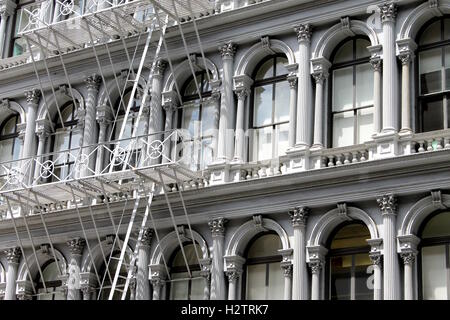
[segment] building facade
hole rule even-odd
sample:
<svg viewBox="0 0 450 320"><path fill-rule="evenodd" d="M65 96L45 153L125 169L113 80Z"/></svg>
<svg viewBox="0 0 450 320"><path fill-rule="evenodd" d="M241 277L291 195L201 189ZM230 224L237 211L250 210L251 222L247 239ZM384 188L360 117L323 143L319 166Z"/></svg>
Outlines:
<svg viewBox="0 0 450 320"><path fill-rule="evenodd" d="M128 286L127 299L145 300L172 299L284 299L288 300L367 299L383 300L450 299L450 0L414 1L310 0L217 0L209 13L168 25L161 55L149 57L141 74L137 73L146 35L123 34L95 47L90 44L57 53L45 50L64 37L64 31L57 37L28 37L20 32L33 22L29 13L46 6L38 21L46 26L69 18L63 9L84 11L92 2L74 1L0 1L0 40L0 137L2 217L0 224L0 295L5 299L107 299L111 288ZM183 182L162 183L136 201L141 186L135 181L135 189L110 191L100 196L82 182L84 177L100 176L118 163L121 154L137 169L145 146L150 165L161 166L174 160L188 172ZM135 212L152 216L137 240L126 237L128 222ZM70 186L74 198L52 203L62 185ZM148 140L134 144L132 153L126 146L134 142L133 127ZM28 159L34 164L24 171L13 165ZM182 151L172 137L180 132L184 135ZM154 140L169 147L152 149ZM153 39L149 48L155 49L158 41ZM38 199L50 199L41 207ZM76 32L90 33L81 26Z"/></svg>

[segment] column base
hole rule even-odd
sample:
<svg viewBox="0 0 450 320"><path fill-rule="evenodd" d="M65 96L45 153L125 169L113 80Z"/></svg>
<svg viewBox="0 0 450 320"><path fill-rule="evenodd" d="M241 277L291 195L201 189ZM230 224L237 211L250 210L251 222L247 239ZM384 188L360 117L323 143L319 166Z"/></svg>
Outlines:
<svg viewBox="0 0 450 320"><path fill-rule="evenodd" d="M394 131L382 132L378 134L373 138L376 145L376 151L373 156L373 159L382 159L392 157L399 155L399 137L398 133Z"/></svg>
<svg viewBox="0 0 450 320"><path fill-rule="evenodd" d="M212 185L217 185L226 183L229 181L230 165L229 163L224 162L222 163L214 163L207 166L207 169L211 171L211 175L209 183L212 187Z"/></svg>
<svg viewBox="0 0 450 320"><path fill-rule="evenodd" d="M286 153L289 159L289 165L287 169L287 173L290 173L304 171L309 169L310 167L309 158L310 160L310 150L308 146L295 146L295 147L287 150Z"/></svg>

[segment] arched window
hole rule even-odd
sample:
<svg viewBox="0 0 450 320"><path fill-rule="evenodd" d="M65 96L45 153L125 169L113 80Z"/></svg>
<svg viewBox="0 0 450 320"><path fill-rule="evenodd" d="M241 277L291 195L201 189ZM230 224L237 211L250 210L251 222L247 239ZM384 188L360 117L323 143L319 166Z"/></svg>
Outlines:
<svg viewBox="0 0 450 320"><path fill-rule="evenodd" d="M248 300L280 300L284 298L284 276L280 264L283 258L277 250L282 249L281 240L277 234L270 233L261 235L252 241L248 247L246 257L246 262L244 278L245 284L243 296Z"/></svg>
<svg viewBox="0 0 450 320"><path fill-rule="evenodd" d="M71 152L61 153L64 151L79 148L80 146L81 132L77 128L78 120L76 116L76 109L75 105L72 101L67 103L60 108L61 117L56 113L55 120L55 134L53 140L53 148L54 174L59 178L63 179L69 175L74 170L74 166L76 155L80 150L74 150Z"/></svg>
<svg viewBox="0 0 450 320"><path fill-rule="evenodd" d="M126 149L131 143L130 139L137 121L140 107L141 107L141 100L138 92L133 99L133 104L127 117L124 131L122 137L120 137L120 132L124 123L126 109L131 98L132 88L128 88L125 92L121 101L120 96L116 102L114 109L117 117L113 128L114 132L113 136L113 140L118 140L120 138L118 145L122 148ZM128 159L128 163L133 166L137 165L140 154L140 150L142 147L141 139L137 139L138 144L133 147L135 148L132 154ZM135 137L145 135L149 132L145 132L145 114L140 115L137 131ZM123 169L118 165L115 170Z"/></svg>
<svg viewBox="0 0 450 320"><path fill-rule="evenodd" d="M214 130L215 112L215 103L211 98L212 90L207 77L206 71L201 71L196 74L196 80L200 90L201 100L197 88L193 75L188 79L182 89L182 94L183 104L180 108L179 127L184 130L183 149L183 161L193 170L203 170L206 166L212 162L213 156L213 148L212 143Z"/></svg>
<svg viewBox="0 0 450 320"><path fill-rule="evenodd" d="M108 300L112 286L112 282L114 279L118 265L120 256L120 250L115 250L112 254L112 258L109 263L108 267L109 275L107 272L107 266L104 262L99 271L100 278L103 282L103 286L100 295L100 300ZM128 274L127 265L129 265L129 257L125 254L124 260L121 266L120 273L119 277L116 284L116 289L124 290L125 285ZM114 292L113 300L121 300L122 292L118 290ZM130 300L130 291L131 289L129 285L127 292L126 300ZM97 291L97 295L99 294Z"/></svg>
<svg viewBox="0 0 450 320"><path fill-rule="evenodd" d="M370 54L367 48L370 44L369 40L359 37L355 37L343 41L335 50L331 57L332 64L331 71L332 76L331 91L331 100L332 140L331 138L332 147L339 147L359 144L371 139L373 132L373 116L374 112L373 101L373 69L370 63Z"/></svg>
<svg viewBox="0 0 450 320"><path fill-rule="evenodd" d="M438 212L432 215L424 221L422 229L419 233L421 238L420 249L419 269L422 269L419 273L419 289L419 297L428 300L441 300L450 299L450 210L443 212Z"/></svg>
<svg viewBox="0 0 450 320"><path fill-rule="evenodd" d="M289 63L286 57L276 55L268 57L260 62L256 68L253 77L254 81L253 88L253 104L251 120L251 127L253 130L253 143L250 143L251 158L255 161L260 160L272 159L284 154L288 146L289 118L289 84L287 80L288 71L285 66Z"/></svg>
<svg viewBox="0 0 450 320"><path fill-rule="evenodd" d="M370 300L374 298L373 287L369 278L373 272L373 267L369 255L370 247L365 240L370 239L370 234L368 228L364 225L360 223L350 223L337 228L334 234L330 238L329 248L327 260L327 295L330 300Z"/></svg>
<svg viewBox="0 0 450 320"><path fill-rule="evenodd" d="M170 287L168 298L171 300L203 300L204 294L205 280L200 274L201 269L199 263L195 250L196 249L199 256L201 259L202 249L197 243L195 248L193 243L183 245L184 252L190 272L193 277L189 277L189 273L183 255L181 248L178 248L172 256L169 262L170 266L170 274L171 278Z"/></svg>
<svg viewBox="0 0 450 320"><path fill-rule="evenodd" d="M443 17L436 20L432 20L421 29L418 34L418 51L417 55L418 59L418 93L419 99L417 116L418 122L417 124L419 132L424 132L450 128L450 103L448 102L450 90L450 17Z"/></svg>
<svg viewBox="0 0 450 320"><path fill-rule="evenodd" d="M19 133L17 130L17 126L19 119L19 115L15 114L6 119L1 125L0 130L0 162L4 162L19 159L20 155L20 148Z"/></svg>
<svg viewBox="0 0 450 320"><path fill-rule="evenodd" d="M54 260L49 260L41 267L42 271L42 278L38 272L38 277L36 280L36 289L38 294L36 300L67 300L61 287L63 282L58 278L59 274L58 268ZM45 287L47 290L46 292Z"/></svg>

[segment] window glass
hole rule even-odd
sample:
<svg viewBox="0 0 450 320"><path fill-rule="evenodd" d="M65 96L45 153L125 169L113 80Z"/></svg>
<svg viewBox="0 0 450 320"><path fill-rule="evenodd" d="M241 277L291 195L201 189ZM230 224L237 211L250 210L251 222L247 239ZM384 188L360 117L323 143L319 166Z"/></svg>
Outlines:
<svg viewBox="0 0 450 320"><path fill-rule="evenodd" d="M445 19L444 22L444 39L450 39L450 19Z"/></svg>
<svg viewBox="0 0 450 320"><path fill-rule="evenodd" d="M442 55L442 51L439 47L439 49L428 50L420 53L419 58L420 82L421 94L425 94L442 91L441 76L441 69L442 63L441 59Z"/></svg>
<svg viewBox="0 0 450 320"><path fill-rule="evenodd" d="M184 94L186 96L194 95L198 95L198 92L196 84L193 78L188 84L186 87ZM196 76L197 83L200 89L202 88L202 78L201 74Z"/></svg>
<svg viewBox="0 0 450 320"><path fill-rule="evenodd" d="M261 126L266 125L272 123L272 92L273 84L257 87L255 89L254 101L255 105L254 126Z"/></svg>
<svg viewBox="0 0 450 320"><path fill-rule="evenodd" d="M333 62L336 63L351 61L353 58L353 40L349 40L341 46L340 47L337 51L334 58Z"/></svg>
<svg viewBox="0 0 450 320"><path fill-rule="evenodd" d="M371 274L370 270L372 265L369 255L366 253L362 254L354 254L355 284L355 300L373 300L373 290L368 284L368 279Z"/></svg>
<svg viewBox="0 0 450 320"><path fill-rule="evenodd" d="M277 140L278 142L276 155L280 156L285 154L285 153L289 146L289 126L288 122L283 124L279 125L276 126L276 130Z"/></svg>
<svg viewBox="0 0 450 320"><path fill-rule="evenodd" d="M360 109L357 111L358 121L358 129L357 133L358 137L358 143L363 143L370 140L373 133L374 126L373 123L373 107L369 108Z"/></svg>
<svg viewBox="0 0 450 320"><path fill-rule="evenodd" d="M268 264L268 284L269 290L267 290L268 295L267 299L272 300L282 300L284 297L284 278L282 270L279 262L277 262Z"/></svg>
<svg viewBox="0 0 450 320"><path fill-rule="evenodd" d="M422 104L422 116L423 130L424 132L443 129L443 109L442 104L444 103L440 100L435 101L431 101L427 102L425 100Z"/></svg>
<svg viewBox="0 0 450 320"><path fill-rule="evenodd" d="M203 300L204 298L204 290L205 286L204 284L205 280L202 276L201 278L199 273L193 273L193 275L195 274L197 278L192 279L191 282L191 287L190 300Z"/></svg>
<svg viewBox="0 0 450 320"><path fill-rule="evenodd" d="M4 140L0 140L0 162L5 162L13 160L12 156L13 142L15 142L11 139L6 139Z"/></svg>
<svg viewBox="0 0 450 320"><path fill-rule="evenodd" d="M202 111L202 119L201 123L202 129L202 135L204 136L213 135L214 131L215 123L217 117L216 116L216 110L215 103L211 102L207 103L205 103L201 106L203 106Z"/></svg>
<svg viewBox="0 0 450 320"><path fill-rule="evenodd" d="M263 127L265 128L255 129L256 148L254 158L259 159L257 160L270 159L272 158L272 128L270 127Z"/></svg>
<svg viewBox="0 0 450 320"><path fill-rule="evenodd" d="M370 57L370 53L367 48L367 47L371 45L370 41L369 41L365 39L357 39L356 42L356 59Z"/></svg>
<svg viewBox="0 0 450 320"><path fill-rule="evenodd" d="M450 211L448 212L439 213L429 220L424 229L422 233L422 238L442 237L446 236L450 236Z"/></svg>
<svg viewBox="0 0 450 320"><path fill-rule="evenodd" d="M38 290L39 295L37 296L37 300L66 300L63 291L58 289L62 283L58 278L59 274L57 267L56 262L53 261L45 267L42 271L42 276L44 277L38 279L38 285L39 289ZM44 282L47 289L47 294L44 287L44 286Z"/></svg>
<svg viewBox="0 0 450 320"><path fill-rule="evenodd" d="M288 59L284 57L277 57L276 60L276 76L285 75L289 74L288 73L288 71L285 66L288 64Z"/></svg>
<svg viewBox="0 0 450 320"><path fill-rule="evenodd" d="M187 300L188 295L189 281L187 280L177 280L180 279L186 279L190 276L189 275L187 272L177 273L172 274L172 278L170 292L170 299L173 300Z"/></svg>
<svg viewBox="0 0 450 320"><path fill-rule="evenodd" d="M331 300L350 300L350 283L352 263L352 256L348 255L346 256L342 256L332 257L330 260L331 277L330 282L330 296Z"/></svg>
<svg viewBox="0 0 450 320"><path fill-rule="evenodd" d="M450 46L446 46L448 47L445 47L445 88L446 90L450 90Z"/></svg>
<svg viewBox="0 0 450 320"><path fill-rule="evenodd" d="M270 59L265 62L262 65L258 71L255 78L256 80L260 80L273 77L274 75L273 63L273 59Z"/></svg>
<svg viewBox="0 0 450 320"><path fill-rule="evenodd" d="M282 248L281 241L279 236L274 234L269 234L260 237L252 244L248 251L247 257L252 258L268 256L274 256L281 254L277 251Z"/></svg>
<svg viewBox="0 0 450 320"><path fill-rule="evenodd" d="M436 21L426 28L423 33L420 39L419 44L419 45L423 45L432 43L437 42L441 40L441 21Z"/></svg>
<svg viewBox="0 0 450 320"><path fill-rule="evenodd" d="M266 264L256 264L247 266L247 284L246 286L247 300L262 300L266 299L265 285L266 279Z"/></svg>
<svg viewBox="0 0 450 320"><path fill-rule="evenodd" d="M290 96L289 91L290 89L289 84L286 80L282 82L275 83L275 117L274 122L282 122L289 121L289 106Z"/></svg>
<svg viewBox="0 0 450 320"><path fill-rule="evenodd" d="M16 124L17 118L15 117L11 117L13 118L9 119L3 127L2 130L2 135L14 134L16 130Z"/></svg>
<svg viewBox="0 0 450 320"><path fill-rule="evenodd" d="M368 244L366 240L371 238L368 228L362 225L358 224L349 224L349 225L342 227L335 235L331 244L331 249L338 249L350 247L358 247L367 246Z"/></svg>
<svg viewBox="0 0 450 320"><path fill-rule="evenodd" d="M333 114L333 147L338 147L352 145L354 142L354 113L355 112L351 111L344 112Z"/></svg>
<svg viewBox="0 0 450 320"><path fill-rule="evenodd" d="M369 106L373 105L373 67L369 64L356 65L356 108L362 107ZM345 93L345 90L339 94Z"/></svg>
<svg viewBox="0 0 450 320"><path fill-rule="evenodd" d="M344 68L333 71L333 111L339 111L348 110L353 108L353 67L347 67L349 68Z"/></svg>
<svg viewBox="0 0 450 320"><path fill-rule="evenodd" d="M444 245L440 245L438 246L422 247L422 282L423 298L426 300L442 300L447 299L447 272L445 259L446 255L445 251L447 247Z"/></svg>
<svg viewBox="0 0 450 320"><path fill-rule="evenodd" d="M192 244L188 244L183 246L184 254L185 254L188 265L198 265L198 260L195 251L194 245ZM185 261L184 260L182 250L180 249L175 256L173 261L172 266L176 267L178 266L185 267L186 265ZM197 251L200 256L202 251L200 246L196 244Z"/></svg>
<svg viewBox="0 0 450 320"><path fill-rule="evenodd" d="M187 130L188 131L191 138L197 137L199 136L200 124L200 111L198 107L197 106L193 106L191 107L187 107L183 108L183 123L182 128Z"/></svg>

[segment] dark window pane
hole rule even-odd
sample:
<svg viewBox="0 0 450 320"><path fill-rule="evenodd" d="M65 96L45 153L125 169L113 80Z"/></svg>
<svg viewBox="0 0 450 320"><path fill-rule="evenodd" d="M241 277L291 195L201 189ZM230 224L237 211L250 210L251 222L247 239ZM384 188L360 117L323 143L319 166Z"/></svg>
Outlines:
<svg viewBox="0 0 450 320"><path fill-rule="evenodd" d="M349 40L340 47L337 51L335 55L333 63L337 63L344 62L353 60L353 40Z"/></svg>
<svg viewBox="0 0 450 320"><path fill-rule="evenodd" d="M350 300L351 296L350 295L351 274L352 258L352 255L333 257L330 260L330 270L331 274L330 285L331 300Z"/></svg>
<svg viewBox="0 0 450 320"><path fill-rule="evenodd" d="M275 60L271 59L267 61L260 67L260 68L257 73L255 79L258 80L274 77L274 71L273 64L274 66L274 61Z"/></svg>
<svg viewBox="0 0 450 320"><path fill-rule="evenodd" d="M368 278L373 274L373 269L368 253L358 254L354 255L355 263L355 300L373 300L373 280Z"/></svg>
<svg viewBox="0 0 450 320"><path fill-rule="evenodd" d="M421 45L433 43L437 42L441 40L441 21L436 21L427 27L424 31L420 39L419 44Z"/></svg>
<svg viewBox="0 0 450 320"><path fill-rule="evenodd" d="M428 102L424 102L422 105L422 116L423 132L443 129L443 114L442 101L432 101Z"/></svg>
<svg viewBox="0 0 450 320"><path fill-rule="evenodd" d="M442 91L441 90L441 71L434 71L436 72L432 72L425 74L421 74L420 80L421 84L421 94L425 94Z"/></svg>
<svg viewBox="0 0 450 320"><path fill-rule="evenodd" d="M356 42L356 59L364 58L366 57L370 57L370 53L367 49L367 47L371 45L370 41L366 39L357 39Z"/></svg>

